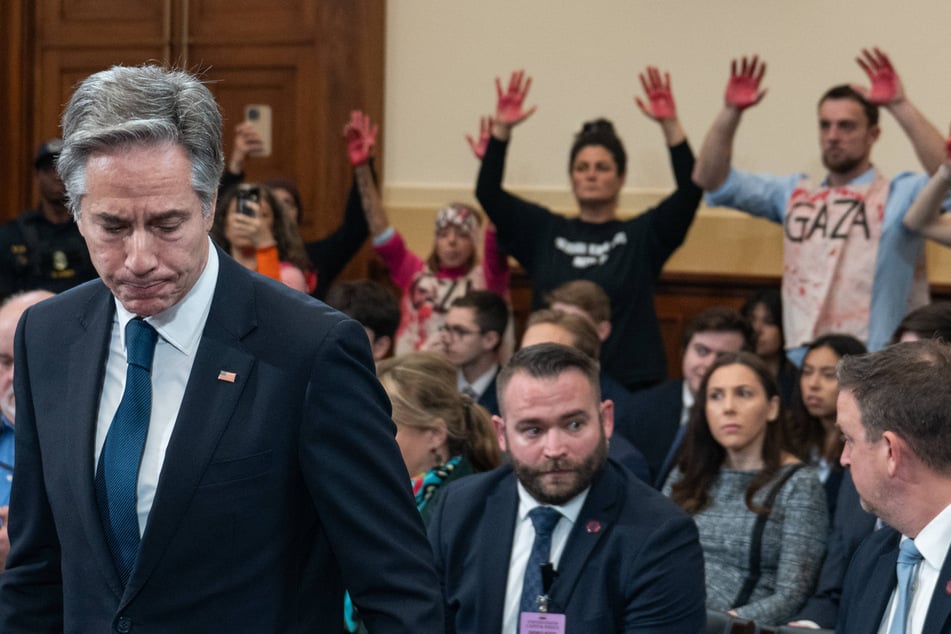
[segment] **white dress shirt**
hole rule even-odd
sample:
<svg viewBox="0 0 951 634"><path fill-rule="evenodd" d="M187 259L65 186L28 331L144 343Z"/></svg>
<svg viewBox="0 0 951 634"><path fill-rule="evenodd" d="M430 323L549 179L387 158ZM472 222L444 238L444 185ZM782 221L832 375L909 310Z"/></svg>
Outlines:
<svg viewBox="0 0 951 634"><path fill-rule="evenodd" d="M940 577L942 566L951 546L951 505L949 505L920 531L914 542L923 559L917 566L912 577L912 588L909 618L905 629L906 634L921 634L934 592ZM878 630L879 634L887 634L897 609L897 585L893 591L882 622ZM903 535L901 541L909 538Z"/></svg>
<svg viewBox="0 0 951 634"><path fill-rule="evenodd" d="M140 537L144 532L155 494L166 451L179 411L201 337L210 309L217 281L219 265L217 252L209 238L209 251L206 266L196 282L180 302L160 313L145 319L158 333L151 375L152 391L152 405L147 437L137 483L137 511ZM125 325L137 315L126 310L118 300L114 300L116 305L102 394L100 400L96 431L94 465L95 470L110 426L120 403L125 387L127 364L125 341Z"/></svg>
<svg viewBox="0 0 951 634"><path fill-rule="evenodd" d="M504 606L502 634L517 634L519 622L519 611L525 571L535 538L535 530L528 513L541 504L518 482L517 484L519 503L508 573ZM551 506L562 514L553 532L549 561L557 569L569 535L590 490L590 486L563 506Z"/></svg>

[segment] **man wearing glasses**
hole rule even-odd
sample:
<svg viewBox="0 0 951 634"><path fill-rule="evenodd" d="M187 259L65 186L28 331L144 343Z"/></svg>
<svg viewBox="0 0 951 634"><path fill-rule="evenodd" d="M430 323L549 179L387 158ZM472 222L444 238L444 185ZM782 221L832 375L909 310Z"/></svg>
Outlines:
<svg viewBox="0 0 951 634"><path fill-rule="evenodd" d="M496 393L496 376L499 370L501 346L508 322L508 306L502 297L490 291L470 291L468 294L453 301L447 314L446 322L441 329L446 357L457 367L457 382L459 391L467 395L494 415L498 414L498 401Z"/></svg>

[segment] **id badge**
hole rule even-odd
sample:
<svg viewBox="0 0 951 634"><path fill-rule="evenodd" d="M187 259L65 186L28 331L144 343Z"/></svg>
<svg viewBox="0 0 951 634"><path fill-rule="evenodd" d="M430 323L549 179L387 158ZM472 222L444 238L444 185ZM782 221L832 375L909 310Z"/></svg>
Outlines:
<svg viewBox="0 0 951 634"><path fill-rule="evenodd" d="M566 630L566 616L562 614L534 612L522 612L520 615L520 626L519 630L520 634L565 634Z"/></svg>

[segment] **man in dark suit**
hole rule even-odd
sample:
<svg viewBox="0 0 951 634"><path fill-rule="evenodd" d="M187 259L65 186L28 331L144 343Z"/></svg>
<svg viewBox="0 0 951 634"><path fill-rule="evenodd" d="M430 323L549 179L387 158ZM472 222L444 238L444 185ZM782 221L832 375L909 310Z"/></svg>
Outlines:
<svg viewBox="0 0 951 634"><path fill-rule="evenodd" d="M476 289L453 301L446 315L446 322L442 329L445 355L458 369L457 384L460 392L468 395L493 415L498 413L498 402L496 394L496 379L500 366L500 353L508 323L509 307L503 298L494 292Z"/></svg>
<svg viewBox="0 0 951 634"><path fill-rule="evenodd" d="M752 328L746 319L735 310L724 307L713 307L702 312L690 321L685 330L682 363L682 379L671 380L651 388L634 393L632 401L633 425L618 428L617 432L632 442L645 456L656 488L662 488L674 464L690 410L704 375L719 353L752 350L754 338Z"/></svg>
<svg viewBox="0 0 951 634"><path fill-rule="evenodd" d="M849 467L864 508L880 517L888 526L868 537L854 554L846 578L835 632L853 634L881 631L904 634L943 634L951 631L951 389L951 349L943 343L929 340L895 345L873 354L843 357L838 366L839 392L836 420L846 442L840 462Z"/></svg>
<svg viewBox="0 0 951 634"><path fill-rule="evenodd" d="M567 632L701 632L705 621L703 559L694 522L668 500L607 459L607 441L613 430L613 404L600 401L597 363L575 348L548 343L521 349L499 374L501 416L493 417L501 445L508 452L511 464L461 480L445 491L428 529L445 598L450 631L471 633L528 631L533 623L540 628L563 619Z"/></svg>
<svg viewBox="0 0 951 634"><path fill-rule="evenodd" d="M358 324L314 300L248 271L213 246L208 237L222 164L221 119L211 93L190 74L149 67L114 67L80 83L63 116L64 147L59 164L75 216L101 278L30 309L21 320L16 339L17 457L10 515L11 553L0 586L0 632L239 632L342 631L343 588L347 588L371 631L440 632L443 612L428 545L408 487L385 395L376 381L366 336Z"/></svg>

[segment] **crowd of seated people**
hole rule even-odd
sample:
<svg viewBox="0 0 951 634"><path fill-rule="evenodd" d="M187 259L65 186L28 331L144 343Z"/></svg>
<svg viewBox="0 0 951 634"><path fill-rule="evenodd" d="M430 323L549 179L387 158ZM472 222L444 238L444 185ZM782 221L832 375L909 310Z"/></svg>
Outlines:
<svg viewBox="0 0 951 634"><path fill-rule="evenodd" d="M225 253L246 267L325 302L363 324L392 412L394 431L421 518L449 567L438 572L445 587L466 587L465 575L489 574L483 561L471 561L445 531L468 530L454 526L452 501L483 491L496 497L490 478L512 469L516 486L504 487L506 519L478 523L511 552L498 563L526 586L493 588L500 605L479 605L503 631L526 631L549 614L585 615L618 631L668 622L637 598L649 591L673 597L678 575L700 571L706 591L682 596L685 624L699 611L771 627L832 628L851 620L839 611L851 558L884 523L865 502L863 481L853 482L850 439L842 434L839 371L845 359L923 339L951 343L951 303L928 303L926 279L919 265L923 236L951 247L951 220L942 213L951 198L951 146L911 103L889 58L876 48L857 58L872 86L842 85L825 92L817 106L824 178L757 176L733 168L732 145L744 112L765 99L765 63L756 57L734 60L722 106L695 159L678 117L668 76L649 66L640 78L645 95L635 103L662 131L677 186L656 206L627 220L619 216L619 198L627 173L626 151L611 122L600 117L582 125L569 151L568 174L578 211L567 218L502 187L511 132L535 112L525 104L532 81L522 70L497 83L496 110L469 142L480 163L474 194L483 208L455 202L435 212L431 253L424 259L413 252L387 215L373 164L378 128L360 111L353 112L343 131L353 180L342 224L325 239L306 243L298 232L304 210L295 183L284 178L245 183L244 166L261 141L252 128L240 123L221 184L211 237ZM705 190L708 204L732 207L786 225L782 287L758 290L741 307L713 306L692 316L684 333L680 377L668 378L653 290L664 265L685 238ZM610 507L627 505L640 499L675 529L657 543L702 551L702 559L635 562L617 556L599 566L617 588L586 603L573 594L596 574L583 563L649 529ZM927 173L885 178L871 162L881 106L900 122ZM516 260L532 283L532 310L522 340L513 370L506 365L514 347L509 258ZM368 238L389 274L387 284L366 280L333 281ZM914 632L951 630L922 628L921 604L904 617L898 589L875 625L910 619ZM474 608L447 598L448 619L455 631L475 631L468 617ZM358 610L348 600L343 607L348 631L363 631ZM613 502L603 490L606 480L626 487ZM548 529L538 508L557 510ZM831 236L829 227L852 223L842 235ZM857 205L877 213L852 214Z"/></svg>

